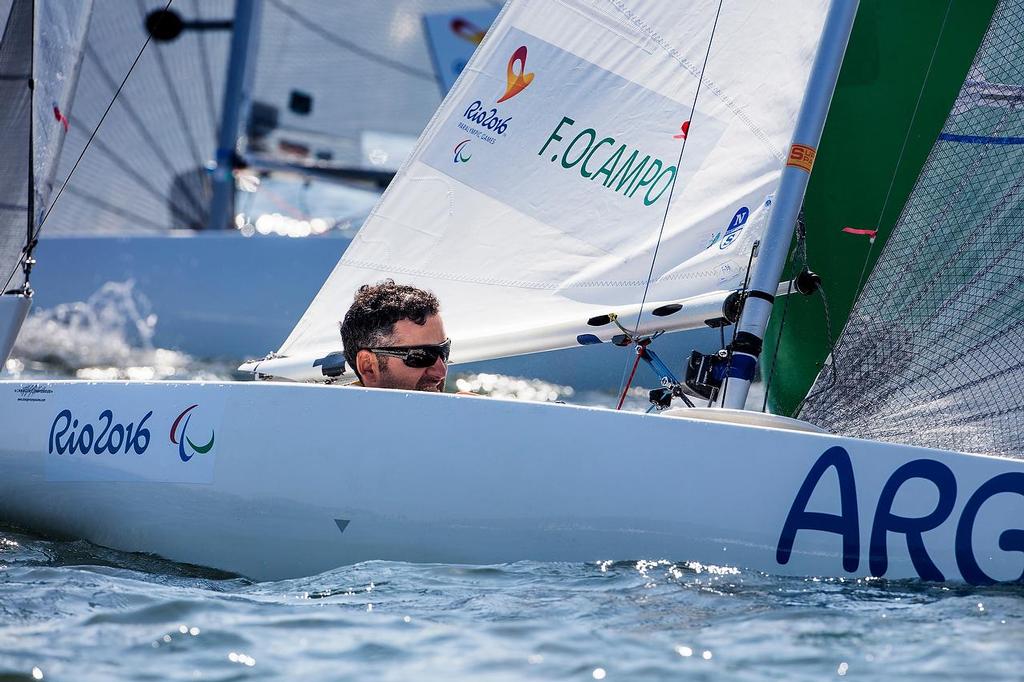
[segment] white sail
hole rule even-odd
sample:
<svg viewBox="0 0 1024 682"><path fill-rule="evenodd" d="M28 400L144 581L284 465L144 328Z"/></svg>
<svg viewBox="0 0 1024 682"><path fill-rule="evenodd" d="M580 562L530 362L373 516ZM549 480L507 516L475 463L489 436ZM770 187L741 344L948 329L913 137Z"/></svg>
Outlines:
<svg viewBox="0 0 1024 682"><path fill-rule="evenodd" d="M161 233L173 229L201 229L207 225L211 191L207 167L215 153L231 31L187 29L171 42L147 41L146 17L167 6L167 0L96 0L89 31L74 119L57 178L64 181L88 142L89 147L47 223L46 235ZM354 4L313 0L263 1L251 96L257 107L245 117L246 138L239 149L277 161L324 160L347 168L394 170L396 157L407 152L441 99L422 24L425 13L487 6L480 0L391 0ZM232 19L234 0L174 1L169 8L187 22L213 24ZM363 214L361 195L355 208L323 200L335 215ZM308 97L308 112L296 113L290 103ZM130 69L131 73L104 120L103 116Z"/></svg>
<svg viewBox="0 0 1024 682"><path fill-rule="evenodd" d="M0 293L16 282L15 277L21 264L29 230L37 231L51 199L55 174L68 128L72 100L75 90L84 41L92 6L92 0L65 2L58 0L17 0L0 6L0 114L0 139L3 143L0 165ZM35 215L27 216L31 206Z"/></svg>
<svg viewBox="0 0 1024 682"><path fill-rule="evenodd" d="M439 15L453 17L449 24L466 16L474 21L461 21L483 31L499 10L483 0L393 0L358 3L326 3L321 0L266 0L263 4L253 97L258 109L271 116L277 126L261 137L255 125L249 128L248 150L283 161L320 160L349 169L397 171L442 99L441 79L454 67L449 58L443 64L431 51L428 30ZM445 37L472 50L472 36L458 37L449 26L444 29Z"/></svg>
<svg viewBox="0 0 1024 682"><path fill-rule="evenodd" d="M742 285L753 243L767 219L827 9L825 0L776 3L711 1L525 0L508 4L425 131L414 152L277 355L293 366L341 349L338 326L357 287L389 277L432 290L440 298L456 362L566 347L610 338L617 329L588 327L590 317L616 311L626 324L645 330L685 328L719 315L721 297ZM682 314L652 318L650 311L669 302L684 303ZM259 368L282 377L272 361Z"/></svg>

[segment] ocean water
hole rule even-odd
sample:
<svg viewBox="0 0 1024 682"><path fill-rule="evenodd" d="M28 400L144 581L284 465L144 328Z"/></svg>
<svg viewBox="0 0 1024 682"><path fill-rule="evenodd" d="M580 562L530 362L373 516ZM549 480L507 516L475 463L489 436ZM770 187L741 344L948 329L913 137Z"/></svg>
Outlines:
<svg viewBox="0 0 1024 682"><path fill-rule="evenodd" d="M729 566L705 566L681 557L614 557L581 564L523 562L491 566L429 565L371 561L296 580L261 582L150 556L113 551L80 540L43 537L4 524L0 518L0 680L585 680L903 680L1024 679L1024 585L978 588L907 581L782 578ZM8 376L101 379L236 379L233 362L212 363L151 345L155 321L134 301L129 283L112 283L81 304L34 312L7 367ZM454 375L452 383L459 388L507 397L614 406L618 387L583 391L534 379L493 374ZM649 380L629 393L625 409L645 410Z"/></svg>
<svg viewBox="0 0 1024 682"><path fill-rule="evenodd" d="M371 561L303 579L258 583L144 556L109 551L81 542L55 541L0 529L0 679L5 680L455 680L763 680L883 679L904 680L1021 679L1024 668L1024 588L1018 586L981 589L910 582L842 581L780 577L659 559L575 564L524 562L493 566L423 565Z"/></svg>

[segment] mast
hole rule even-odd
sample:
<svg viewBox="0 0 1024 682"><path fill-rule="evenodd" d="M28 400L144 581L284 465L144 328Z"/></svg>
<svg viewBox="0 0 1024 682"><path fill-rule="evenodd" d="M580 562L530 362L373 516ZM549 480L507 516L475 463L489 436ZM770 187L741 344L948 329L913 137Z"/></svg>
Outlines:
<svg viewBox="0 0 1024 682"><path fill-rule="evenodd" d="M32 256L32 243L35 237L35 146L34 142L35 96L35 79L36 21L35 0L31 4L32 47L27 85L29 89L28 144L28 164L26 233L25 252L22 265L24 274L24 281L21 292L26 296L31 296L31 290L29 280L31 268L34 263Z"/></svg>
<svg viewBox="0 0 1024 682"><path fill-rule="evenodd" d="M25 277L22 287L3 291L9 281L0 288L0 372L4 368L32 302L28 276L32 265L31 247L34 237L35 219L34 138L34 85L36 13L35 0L26 0L30 15L30 44L27 79L24 85L29 89L28 106L28 145L26 215L26 241L22 253L21 263ZM14 2L9 10L13 14L19 10ZM6 31L0 34L0 38L5 37ZM16 270L9 277L13 280Z"/></svg>
<svg viewBox="0 0 1024 682"><path fill-rule="evenodd" d="M775 204L759 248L760 252L752 268L749 286L733 345L721 407L743 409L762 348L763 338L787 255L832 97L856 14L859 0L833 0L826 19L817 54L809 76L806 93L800 109L787 162L783 170Z"/></svg>
<svg viewBox="0 0 1024 682"><path fill-rule="evenodd" d="M234 185L233 170L242 105L247 96L246 89L247 59L258 12L259 0L236 0L235 13L221 117L213 175L213 197L211 202L208 229L224 229L232 218L229 214L235 189Z"/></svg>

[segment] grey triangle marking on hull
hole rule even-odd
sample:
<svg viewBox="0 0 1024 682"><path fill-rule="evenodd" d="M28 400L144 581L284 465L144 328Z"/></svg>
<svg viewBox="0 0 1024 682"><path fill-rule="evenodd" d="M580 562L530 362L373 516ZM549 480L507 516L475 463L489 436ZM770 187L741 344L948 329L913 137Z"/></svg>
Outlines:
<svg viewBox="0 0 1024 682"><path fill-rule="evenodd" d="M341 519L334 519L337 526L342 533L345 531L350 522L349 520Z"/></svg>

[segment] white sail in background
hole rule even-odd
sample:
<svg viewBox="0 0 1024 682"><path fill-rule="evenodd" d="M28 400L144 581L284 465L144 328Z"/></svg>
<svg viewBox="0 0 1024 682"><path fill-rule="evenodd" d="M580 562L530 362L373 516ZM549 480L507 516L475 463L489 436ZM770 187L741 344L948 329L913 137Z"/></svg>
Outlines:
<svg viewBox="0 0 1024 682"><path fill-rule="evenodd" d="M73 123L57 179L67 178L81 151L90 145L45 227L48 235L157 233L175 229L206 228L211 191L207 166L215 155L231 30L186 30L170 42L147 41L146 16L167 6L167 0L95 0ZM347 167L388 170L397 167L395 159L407 152L442 99L422 22L428 13L490 7L484 0L383 0L354 4L316 0L265 0L253 56L252 98L260 111L246 114L247 138L240 148L278 161L323 159ZM234 0L175 0L169 8L187 22L214 23L232 19ZM130 68L131 74L104 120L103 115ZM291 104L308 97L308 110ZM85 5L77 0L61 3L71 6Z"/></svg>
<svg viewBox="0 0 1024 682"><path fill-rule="evenodd" d="M449 13L454 24L462 15L475 18L477 30L486 29L498 8L484 0L378 0L360 3L329 3L318 0L264 0L253 94L254 101L273 109L277 127L263 139L249 139L250 151L260 151L280 160L318 159L349 168L395 172L402 163L443 97L439 80L453 65L438 63L431 50L427 23L439 13ZM458 36L447 26L445 36L473 50L472 36Z"/></svg>
<svg viewBox="0 0 1024 682"><path fill-rule="evenodd" d="M668 302L681 302L741 287L752 245L767 219L827 9L827 2L688 2L568 0L549 2L526 0L508 5L423 134L419 144L278 354L292 362L340 350L338 326L357 287L389 277L432 290L441 300L456 362L566 347L611 337L615 329L587 327L589 317L617 311L632 328L640 302L645 300L640 330L681 328L685 322L650 316L649 311Z"/></svg>
<svg viewBox="0 0 1024 682"><path fill-rule="evenodd" d="M33 152L31 164L34 216L30 219L34 229L38 229L51 199L62 148L69 129L69 119L93 0L66 2L59 0L15 0L0 7L0 139L3 143L0 165L0 286L5 288L13 281L28 234L29 150ZM34 96L28 86L30 71L34 82Z"/></svg>

